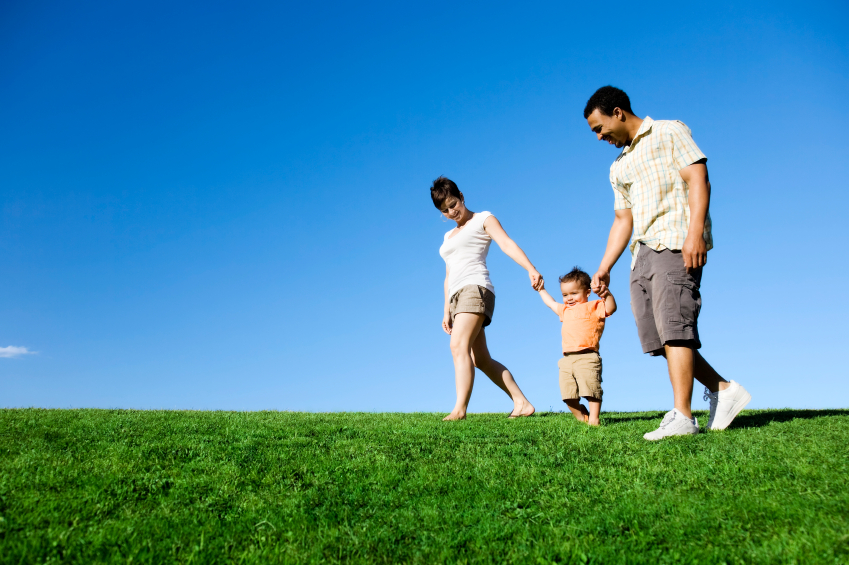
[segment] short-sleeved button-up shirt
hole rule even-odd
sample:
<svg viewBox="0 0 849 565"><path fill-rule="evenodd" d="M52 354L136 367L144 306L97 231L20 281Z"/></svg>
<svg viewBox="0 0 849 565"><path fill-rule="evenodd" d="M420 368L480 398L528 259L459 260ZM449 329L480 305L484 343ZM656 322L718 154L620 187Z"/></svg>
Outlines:
<svg viewBox="0 0 849 565"><path fill-rule="evenodd" d="M664 249L681 250L686 238L690 222L689 191L688 186L679 174L680 170L706 157L694 142L689 128L680 121L654 120L647 116L643 121L632 143L626 147L611 166L610 180L615 196L615 209L631 209L633 218L633 233L630 244L631 255L635 260L639 245L645 245L657 251ZM704 238L708 250L713 247L710 214L705 219Z"/></svg>

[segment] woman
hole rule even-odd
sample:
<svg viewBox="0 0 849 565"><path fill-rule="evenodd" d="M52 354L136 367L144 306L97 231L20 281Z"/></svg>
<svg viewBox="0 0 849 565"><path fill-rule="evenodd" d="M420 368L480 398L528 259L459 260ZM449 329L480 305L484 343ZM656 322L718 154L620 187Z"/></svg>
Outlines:
<svg viewBox="0 0 849 565"><path fill-rule="evenodd" d="M434 205L449 219L457 222L457 227L446 233L439 251L446 263L445 296L443 330L451 336L450 347L454 362L457 399L454 409L444 420L465 419L473 385L475 366L481 370L514 401L514 406L509 418L531 416L536 410L524 396L509 370L491 357L486 344L485 327L491 323L494 307L495 295L486 264L486 258L491 241L495 240L501 250L528 271L534 289L541 287L543 279L517 244L510 239L495 216L488 212L474 213L465 206L464 197L453 181L441 176L431 186L431 194Z"/></svg>

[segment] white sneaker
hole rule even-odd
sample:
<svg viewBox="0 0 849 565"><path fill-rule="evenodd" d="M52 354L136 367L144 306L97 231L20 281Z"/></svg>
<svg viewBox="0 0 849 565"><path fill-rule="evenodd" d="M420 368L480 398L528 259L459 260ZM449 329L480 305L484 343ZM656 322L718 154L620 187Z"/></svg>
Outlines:
<svg viewBox="0 0 849 565"><path fill-rule="evenodd" d="M727 428L738 414L740 413L751 400L751 395L738 383L732 380L729 387L725 390L714 393L710 393L706 389L705 399L710 401L710 414L707 429L714 430L723 430Z"/></svg>
<svg viewBox="0 0 849 565"><path fill-rule="evenodd" d="M652 441L659 440L666 437L686 435L695 435L699 433L698 421L695 417L691 420L687 418L677 409L674 409L666 413L661 422L659 428L651 432L644 434L644 439Z"/></svg>

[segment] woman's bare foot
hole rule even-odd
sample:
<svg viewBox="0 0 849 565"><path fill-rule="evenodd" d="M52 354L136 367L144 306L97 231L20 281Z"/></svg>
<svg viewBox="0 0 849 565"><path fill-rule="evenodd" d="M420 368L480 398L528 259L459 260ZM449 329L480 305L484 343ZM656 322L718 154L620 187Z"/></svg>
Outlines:
<svg viewBox="0 0 849 565"><path fill-rule="evenodd" d="M535 412L535 407L525 400L524 402L514 404L514 409L508 417L512 419L522 417L527 417L532 416Z"/></svg>
<svg viewBox="0 0 849 565"><path fill-rule="evenodd" d="M463 420L467 418L465 412L461 412L454 410L441 421L446 421Z"/></svg>

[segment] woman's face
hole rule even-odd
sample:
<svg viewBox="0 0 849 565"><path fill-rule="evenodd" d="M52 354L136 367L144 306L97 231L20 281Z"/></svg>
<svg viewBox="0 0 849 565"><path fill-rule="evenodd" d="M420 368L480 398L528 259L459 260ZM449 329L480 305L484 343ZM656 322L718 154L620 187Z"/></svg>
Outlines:
<svg viewBox="0 0 849 565"><path fill-rule="evenodd" d="M465 213L466 209L462 199L451 196L448 196L443 203L441 210L442 214L448 219L454 221L459 221Z"/></svg>

